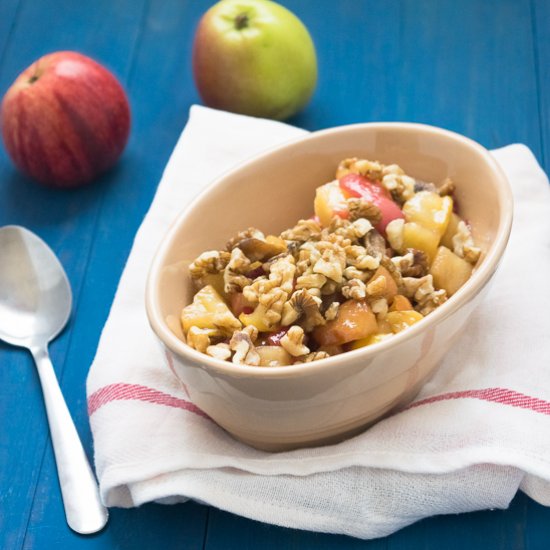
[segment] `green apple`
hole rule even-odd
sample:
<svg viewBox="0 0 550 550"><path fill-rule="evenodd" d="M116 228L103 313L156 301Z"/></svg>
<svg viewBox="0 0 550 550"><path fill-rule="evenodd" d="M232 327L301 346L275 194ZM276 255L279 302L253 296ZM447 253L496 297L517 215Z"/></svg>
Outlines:
<svg viewBox="0 0 550 550"><path fill-rule="evenodd" d="M249 115L277 119L286 119L304 107L313 93L317 78L317 66L314 44L306 28L296 16L284 7L269 0L222 0L210 8L203 16L197 29L193 49L193 68L196 85L205 104L212 107Z"/></svg>

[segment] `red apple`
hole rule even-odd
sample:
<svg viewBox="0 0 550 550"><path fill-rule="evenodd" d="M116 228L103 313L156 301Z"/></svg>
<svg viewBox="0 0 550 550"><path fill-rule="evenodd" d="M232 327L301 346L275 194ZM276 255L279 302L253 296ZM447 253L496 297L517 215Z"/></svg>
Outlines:
<svg viewBox="0 0 550 550"><path fill-rule="evenodd" d="M379 232L384 234L386 226L393 220L399 218L404 219L404 214L396 203L392 200L391 195L382 185L369 180L365 177L358 174L351 173L340 178L339 185L346 196L353 197L362 198L374 204L380 209L382 217L380 222L375 226Z"/></svg>
<svg viewBox="0 0 550 550"><path fill-rule="evenodd" d="M128 139L130 124L130 110L125 92L113 74L90 58L75 52L64 51L50 54L39 59L19 75L4 96L1 107L0 118L5 146L16 166L33 178L44 184L56 187L76 187L89 182L112 166L120 156Z"/></svg>

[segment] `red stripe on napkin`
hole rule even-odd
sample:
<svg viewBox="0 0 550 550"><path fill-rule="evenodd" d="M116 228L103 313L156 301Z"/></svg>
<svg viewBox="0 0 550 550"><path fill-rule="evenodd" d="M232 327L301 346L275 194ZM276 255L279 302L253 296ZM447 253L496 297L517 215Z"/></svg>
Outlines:
<svg viewBox="0 0 550 550"><path fill-rule="evenodd" d="M182 409L196 414L205 418L210 419L208 415L191 402L173 396L164 392L145 386L134 384L118 383L102 387L91 395L88 400L88 413L90 416L101 407L106 404L113 401L128 400L137 400Z"/></svg>
<svg viewBox="0 0 550 550"><path fill-rule="evenodd" d="M183 409L208 419L211 419L208 415L191 402L149 387L135 384L116 383L106 386L93 393L88 400L88 412L90 416L104 405L112 401L129 400L136 400ZM533 411L541 414L550 415L550 402L534 397L529 396L516 391L502 388L489 388L485 389L451 392L430 397L413 403L403 410L406 410L433 403L443 401L470 398L516 407Z"/></svg>
<svg viewBox="0 0 550 550"><path fill-rule="evenodd" d="M430 397L413 403L406 408L408 409L441 401L457 399L470 398L482 400L530 410L546 415L550 415L550 402L544 400L539 398L529 396L516 391L502 388L489 388L485 389L460 391L447 393Z"/></svg>

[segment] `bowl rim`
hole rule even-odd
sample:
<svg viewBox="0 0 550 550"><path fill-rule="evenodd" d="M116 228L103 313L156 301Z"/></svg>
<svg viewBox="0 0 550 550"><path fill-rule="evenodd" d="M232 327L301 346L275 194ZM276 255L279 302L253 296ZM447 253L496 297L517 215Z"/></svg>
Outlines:
<svg viewBox="0 0 550 550"><path fill-rule="evenodd" d="M333 368L344 360L363 357L365 361L403 343L442 321L472 299L483 289L498 267L508 241L512 226L513 214L513 196L507 176L488 149L472 139L458 133L428 124L408 122L370 122L344 125L316 131L288 140L244 160L224 171L207 185L177 216L163 236L162 242L156 251L147 276L145 294L146 313L152 329L156 335L167 348L180 358L187 358L195 366L206 368L217 373L231 376L261 378L281 378L303 376ZM223 184L226 178L248 166L262 162L265 158L306 141L312 141L329 135L363 129L373 130L392 129L444 136L460 142L478 153L497 176L500 184L496 187L502 209L496 235L481 265L461 288L443 304L419 322L381 342L316 361L294 365L272 367L239 365L211 357L190 347L172 332L163 318L156 298L159 279L167 252L174 237L187 216L203 198L215 188Z"/></svg>

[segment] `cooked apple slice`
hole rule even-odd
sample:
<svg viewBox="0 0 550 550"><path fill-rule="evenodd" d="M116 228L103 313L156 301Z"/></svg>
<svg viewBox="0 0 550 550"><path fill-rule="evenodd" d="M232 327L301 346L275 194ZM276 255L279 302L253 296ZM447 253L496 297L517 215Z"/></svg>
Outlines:
<svg viewBox="0 0 550 550"><path fill-rule="evenodd" d="M450 220L453 208L453 199L449 196L442 197L436 193L428 191L420 191L414 195L411 199L407 200L403 206L403 213L407 222L414 222L434 232L440 237L445 233Z"/></svg>
<svg viewBox="0 0 550 550"><path fill-rule="evenodd" d="M391 334L385 333L380 333L378 334L374 334L364 338L355 341L351 343L350 348L352 350L357 349L375 344L383 341L392 335Z"/></svg>
<svg viewBox="0 0 550 550"><path fill-rule="evenodd" d="M403 229L403 249L412 248L417 249L426 253L429 262L431 263L436 254L439 241L439 235L435 232L415 222L409 222L404 224Z"/></svg>
<svg viewBox="0 0 550 550"><path fill-rule="evenodd" d="M183 308L181 315L182 326L185 333L193 326L204 329L218 329L224 334L231 334L233 331L241 328L241 324L238 319L234 316L220 295L216 291L212 285L207 285L196 293L191 304Z"/></svg>
<svg viewBox="0 0 550 550"><path fill-rule="evenodd" d="M452 250L453 250L453 244L452 239L457 232L458 228L458 224L462 221L460 217L454 212L451 215L447 228L441 239L440 244Z"/></svg>
<svg viewBox="0 0 550 550"><path fill-rule="evenodd" d="M220 296L225 298L224 286L223 273L207 273L199 279L195 281L196 287L201 288L209 285L213 287Z"/></svg>
<svg viewBox="0 0 550 550"><path fill-rule="evenodd" d="M366 337L377 332L378 328L376 318L369 306L365 301L348 300L340 305L336 318L322 326L317 327L314 331L314 338L320 346L336 345L340 345Z"/></svg>
<svg viewBox="0 0 550 550"><path fill-rule="evenodd" d="M439 289L445 289L450 296L456 292L471 276L473 268L471 264L458 256L444 246L440 246L430 268L430 272L433 277L434 286Z"/></svg>
<svg viewBox="0 0 550 550"><path fill-rule="evenodd" d="M264 345L266 346L258 346L255 348L260 357L260 366L274 366L291 365L293 360L292 356L281 346Z"/></svg>
<svg viewBox="0 0 550 550"><path fill-rule="evenodd" d="M390 303L396 295L398 291L396 282L395 281L387 269L383 266L379 266L370 280L374 282L380 276L384 277L386 284L384 293L382 297L386 299Z"/></svg>
<svg viewBox="0 0 550 550"><path fill-rule="evenodd" d="M239 320L246 326L253 325L260 332L269 332L277 330L279 327L270 325L267 321L267 314L268 308L262 304L258 304L254 310L250 313L241 313L239 316Z"/></svg>
<svg viewBox="0 0 550 550"><path fill-rule="evenodd" d="M338 216L342 218L348 218L349 213L346 199L339 185L338 181L333 181L317 188L314 203L314 208L315 214L318 218L322 226L327 227L329 226L333 217Z"/></svg>
<svg viewBox="0 0 550 550"><path fill-rule="evenodd" d="M419 313L414 310L409 310L407 311L397 311L389 312L386 317L387 322L390 324L393 333L397 333L402 331L423 319L423 315Z"/></svg>
<svg viewBox="0 0 550 550"><path fill-rule="evenodd" d="M394 298L392 303L390 307L390 311L402 311L413 310L413 306L407 297L398 294Z"/></svg>

